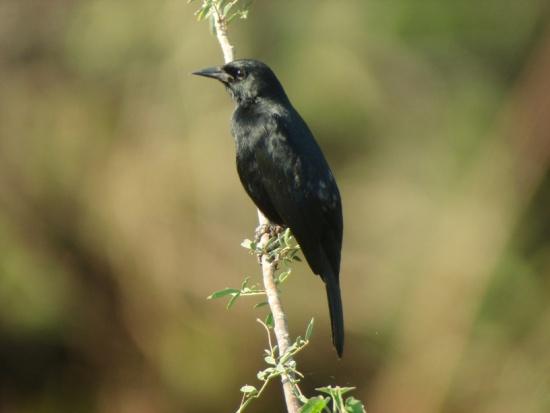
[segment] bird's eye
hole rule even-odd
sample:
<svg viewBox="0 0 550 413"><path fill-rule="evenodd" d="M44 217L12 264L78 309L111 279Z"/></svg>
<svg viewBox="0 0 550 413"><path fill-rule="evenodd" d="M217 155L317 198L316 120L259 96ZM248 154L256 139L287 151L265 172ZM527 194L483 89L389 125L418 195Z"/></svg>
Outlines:
<svg viewBox="0 0 550 413"><path fill-rule="evenodd" d="M245 71L242 69L237 69L235 73L237 79L240 80L244 79L244 78L246 75Z"/></svg>

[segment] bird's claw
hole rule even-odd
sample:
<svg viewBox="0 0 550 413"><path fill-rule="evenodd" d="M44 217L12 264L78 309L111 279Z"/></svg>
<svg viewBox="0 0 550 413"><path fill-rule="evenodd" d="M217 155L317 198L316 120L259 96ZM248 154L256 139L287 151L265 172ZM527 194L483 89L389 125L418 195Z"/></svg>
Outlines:
<svg viewBox="0 0 550 413"><path fill-rule="evenodd" d="M271 225L270 232L270 237L275 237L283 233L286 229L287 228L277 225Z"/></svg>
<svg viewBox="0 0 550 413"><path fill-rule="evenodd" d="M268 223L259 225L255 230L255 236L254 240L257 245L261 242L263 236L266 234L268 235L270 240L277 237L284 232L285 228L275 224ZM269 242L265 245L263 247L264 252L269 253L274 250L278 247L277 243L269 243ZM261 254L259 254L258 259L259 263L261 263Z"/></svg>
<svg viewBox="0 0 550 413"><path fill-rule="evenodd" d="M270 229L271 225L269 224L260 224L255 230L255 236L254 240L257 245L261 240L262 236L267 233L268 234L270 234Z"/></svg>
<svg viewBox="0 0 550 413"><path fill-rule="evenodd" d="M266 224L260 224L255 230L255 237L254 239L256 243L260 242L263 235L268 234L270 239L276 237L284 232L285 228L281 226L274 224L268 223Z"/></svg>

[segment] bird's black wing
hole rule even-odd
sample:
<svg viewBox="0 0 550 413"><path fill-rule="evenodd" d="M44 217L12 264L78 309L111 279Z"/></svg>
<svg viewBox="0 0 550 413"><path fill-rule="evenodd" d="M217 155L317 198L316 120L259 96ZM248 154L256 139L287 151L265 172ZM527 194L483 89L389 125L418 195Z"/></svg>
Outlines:
<svg viewBox="0 0 550 413"><path fill-rule="evenodd" d="M264 145L269 133L265 125L268 119L263 112L262 114L255 113L254 108L238 106L234 113L232 121L232 133L236 142L236 164L239 177L242 184L245 190L254 203L271 222L280 225L285 225L276 209L267 190L266 181L266 174L259 163L258 154L263 150L258 147Z"/></svg>
<svg viewBox="0 0 550 413"><path fill-rule="evenodd" d="M285 225L274 206L264 184L264 180L254 153L247 150L242 150L238 152L236 165L239 177L246 192L260 211L267 217L270 222L280 225Z"/></svg>
<svg viewBox="0 0 550 413"><path fill-rule="evenodd" d="M309 130L301 118L272 116L265 129L266 135L254 149L254 159L258 166L263 190L271 205L285 224L291 229L298 240L313 271L323 278L327 260L336 278L339 274L340 256L343 229L341 204L339 192L327 162Z"/></svg>
<svg viewBox="0 0 550 413"><path fill-rule="evenodd" d="M343 347L343 318L339 284L340 255L343 229L341 204L339 192L329 167L321 151L304 121L293 110L283 116L272 115L265 124L265 136L254 147L254 159L261 174L262 188L270 205L286 226L290 227L301 247L307 261L315 274L320 275L326 285L333 330L333 341L340 355Z"/></svg>

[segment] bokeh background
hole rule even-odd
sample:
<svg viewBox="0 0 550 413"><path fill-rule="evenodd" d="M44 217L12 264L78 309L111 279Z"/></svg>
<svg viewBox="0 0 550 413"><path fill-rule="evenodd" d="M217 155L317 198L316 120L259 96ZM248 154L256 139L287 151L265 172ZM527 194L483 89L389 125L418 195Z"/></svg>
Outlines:
<svg viewBox="0 0 550 413"><path fill-rule="evenodd" d="M230 34L238 57L255 57L270 63L326 152L342 191L346 224L341 275L346 318L346 352L339 362L331 345L324 288L303 264L297 266L282 295L293 335L302 334L311 316L317 320L312 343L299 358L305 392L329 383L357 387L354 395L364 401L369 412L461 413L550 412L550 25L550 5L547 0L411 1L256 0L248 20L234 23ZM228 312L223 302L204 299L214 290L239 285L245 274L259 280L256 261L238 245L253 233L257 217L237 178L229 122L233 104L217 82L191 76L191 71L222 62L222 54L206 23L196 23L194 5L183 0L1 0L0 5L0 412L90 412L109 413L232 412L239 404L241 384L256 384L255 374L263 366L264 331L254 320L265 315L265 309L253 309L254 300L242 300ZM282 412L280 388L275 384L250 412Z"/></svg>

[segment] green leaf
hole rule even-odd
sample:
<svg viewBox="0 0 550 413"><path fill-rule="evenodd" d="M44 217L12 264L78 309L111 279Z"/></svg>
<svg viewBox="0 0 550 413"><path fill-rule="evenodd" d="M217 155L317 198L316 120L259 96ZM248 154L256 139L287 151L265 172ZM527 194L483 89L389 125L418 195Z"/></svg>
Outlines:
<svg viewBox="0 0 550 413"><path fill-rule="evenodd" d="M258 391L255 386L249 385L243 385L240 390L242 393L249 394L256 394Z"/></svg>
<svg viewBox="0 0 550 413"><path fill-rule="evenodd" d="M328 386L324 387L316 388L316 390L327 394L332 396L337 395L342 395L351 391L355 389L355 387L341 387L337 386L333 387L331 386Z"/></svg>
<svg viewBox="0 0 550 413"><path fill-rule="evenodd" d="M356 389L356 387L342 387L336 386L335 388L339 391L341 395L343 395Z"/></svg>
<svg viewBox="0 0 550 413"><path fill-rule="evenodd" d="M264 301L265 302L261 302L254 305L254 307L255 309L268 305L268 302Z"/></svg>
<svg viewBox="0 0 550 413"><path fill-rule="evenodd" d="M289 269L280 273L277 279L278 283L281 283L285 281L291 273L291 269Z"/></svg>
<svg viewBox="0 0 550 413"><path fill-rule="evenodd" d="M271 365L275 365L277 364L275 359L271 356L266 356L264 359L266 363Z"/></svg>
<svg viewBox="0 0 550 413"><path fill-rule="evenodd" d="M310 338L313 332L314 320L314 318L312 318L309 323L306 329L305 336L305 340L309 341Z"/></svg>
<svg viewBox="0 0 550 413"><path fill-rule="evenodd" d="M269 328L274 328L274 321L272 313L269 313L266 318L264 322L268 327Z"/></svg>
<svg viewBox="0 0 550 413"><path fill-rule="evenodd" d="M254 250L255 248L255 243L249 239L246 239L242 241L240 245L244 248L251 250Z"/></svg>
<svg viewBox="0 0 550 413"><path fill-rule="evenodd" d="M227 24L231 23L235 18L240 16L240 12L236 12L226 17L226 20Z"/></svg>
<svg viewBox="0 0 550 413"><path fill-rule="evenodd" d="M285 245L289 245L291 236L290 229L291 228L288 228L284 231L283 236L283 237Z"/></svg>
<svg viewBox="0 0 550 413"><path fill-rule="evenodd" d="M332 387L330 386L326 387L322 387L314 389L316 390L330 395L334 394L332 392Z"/></svg>
<svg viewBox="0 0 550 413"><path fill-rule="evenodd" d="M209 29L212 35L216 36L217 34L216 26L215 24L215 20L216 18L214 13L210 13L209 16L208 21Z"/></svg>
<svg viewBox="0 0 550 413"><path fill-rule="evenodd" d="M261 381L265 381L270 379L273 374L274 374L275 370L273 367L268 367L270 368L267 368L258 372L257 374L257 378Z"/></svg>
<svg viewBox="0 0 550 413"><path fill-rule="evenodd" d="M366 410L363 404L358 400L353 397L350 397L346 399L345 404L345 408L347 413L366 413Z"/></svg>
<svg viewBox="0 0 550 413"><path fill-rule="evenodd" d="M232 288L225 288L225 289L217 291L208 296L207 299L216 299L224 297L230 295L239 294L240 290Z"/></svg>
<svg viewBox="0 0 550 413"><path fill-rule="evenodd" d="M278 247L276 246L277 240L278 239L273 238L269 240L268 243L264 246L263 251L264 254L268 254L271 257L275 256L277 253L277 251Z"/></svg>
<svg viewBox="0 0 550 413"><path fill-rule="evenodd" d="M227 3L227 1L222 1L221 5L219 6L223 8L222 14L223 16L227 16L230 10L235 6L236 2L234 1ZM226 3L228 4L225 4Z"/></svg>
<svg viewBox="0 0 550 413"><path fill-rule="evenodd" d="M229 301L226 307L228 309L230 309L235 303L238 297L239 299L240 295L240 292L235 294L234 294Z"/></svg>
<svg viewBox="0 0 550 413"><path fill-rule="evenodd" d="M299 413L321 413L325 408L328 404L329 400L322 397L314 397L309 399L305 405L300 408Z"/></svg>
<svg viewBox="0 0 550 413"><path fill-rule="evenodd" d="M197 20L200 21L201 21L207 18L211 11L211 4L204 3L200 9L196 12Z"/></svg>

